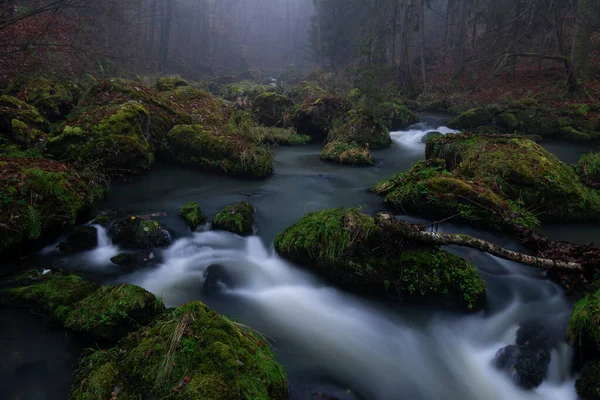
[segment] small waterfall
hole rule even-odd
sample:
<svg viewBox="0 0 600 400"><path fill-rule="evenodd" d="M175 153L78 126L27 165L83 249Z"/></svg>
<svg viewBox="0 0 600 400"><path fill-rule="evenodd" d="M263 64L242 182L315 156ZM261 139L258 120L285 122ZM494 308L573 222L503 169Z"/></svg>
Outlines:
<svg viewBox="0 0 600 400"><path fill-rule="evenodd" d="M430 132L439 132L445 135L459 132L444 126L440 126L436 127L426 122L421 122L410 126L407 130L393 132L389 133L393 141L406 149L413 151L423 151L425 144L421 141L425 135Z"/></svg>

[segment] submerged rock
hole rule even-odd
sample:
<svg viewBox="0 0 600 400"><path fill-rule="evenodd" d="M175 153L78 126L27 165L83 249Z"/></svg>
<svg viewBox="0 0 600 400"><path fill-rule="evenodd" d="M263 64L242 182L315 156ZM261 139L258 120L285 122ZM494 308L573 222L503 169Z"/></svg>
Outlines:
<svg viewBox="0 0 600 400"><path fill-rule="evenodd" d="M185 204L181 207L179 211L179 215L183 218L192 231L196 230L199 225L205 222L207 218L202 211L200 207L197 202L190 201Z"/></svg>
<svg viewBox="0 0 600 400"><path fill-rule="evenodd" d="M213 221L213 229L227 231L240 235L249 235L253 233L253 224L254 220L253 216L254 212L252 205L246 202L240 202L226 207L216 215Z"/></svg>
<svg viewBox="0 0 600 400"><path fill-rule="evenodd" d="M353 290L398 298L408 303L440 305L465 310L479 310L485 305L485 285L474 267L464 260L437 247L409 242L394 233L397 222L378 218L374 219L353 209L342 209L325 210L307 215L277 236L274 243L276 251L283 257L312 269L343 287Z"/></svg>
<svg viewBox="0 0 600 400"><path fill-rule="evenodd" d="M60 250L67 252L77 252L91 250L98 246L98 232L96 227L86 225L77 227L66 237L66 242L59 245Z"/></svg>
<svg viewBox="0 0 600 400"><path fill-rule="evenodd" d="M548 334L543 327L533 324L527 324L520 327L517 333L516 345L510 345L498 351L494 359L494 365L498 368L508 373L516 384L526 389L533 389L539 386L547 376L551 359L551 345Z"/></svg>
<svg viewBox="0 0 600 400"><path fill-rule="evenodd" d="M250 400L261 399L284 400L288 398L287 383L285 372L276 362L268 346L247 329L217 314L200 302L190 302L162 315L151 325L121 340L117 346L106 351L96 350L81 358L70 398L76 400L84 398L92 400L103 400L109 398L115 387L119 388L118 398L153 397L163 398L175 395L178 399L197 400Z"/></svg>
<svg viewBox="0 0 600 400"><path fill-rule="evenodd" d="M368 149L354 142L349 144L344 142L338 142L334 141L326 144L321 153L321 160L329 161L344 165L359 166L369 166L374 164L371 153Z"/></svg>
<svg viewBox="0 0 600 400"><path fill-rule="evenodd" d="M168 231L163 228L158 221L142 218L135 216L130 216L115 222L109 233L111 234L114 244L127 248L135 248L148 249L160 247L164 247L170 245L172 241Z"/></svg>

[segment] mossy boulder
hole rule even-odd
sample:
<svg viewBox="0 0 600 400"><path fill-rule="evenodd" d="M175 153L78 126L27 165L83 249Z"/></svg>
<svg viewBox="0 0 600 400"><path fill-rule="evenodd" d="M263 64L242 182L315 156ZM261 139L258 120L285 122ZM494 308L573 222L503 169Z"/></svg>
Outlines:
<svg viewBox="0 0 600 400"><path fill-rule="evenodd" d="M254 100L252 106L252 114L257 122L262 125L271 127L283 125L284 114L290 109L293 104L292 99L277 93L269 92L258 95Z"/></svg>
<svg viewBox="0 0 600 400"><path fill-rule="evenodd" d="M333 141L326 144L321 153L321 160L334 162L342 165L361 166L369 166L374 164L371 153L368 149L355 143L349 143Z"/></svg>
<svg viewBox="0 0 600 400"><path fill-rule="evenodd" d="M482 107L469 110L452 119L448 124L449 127L455 129L461 129L466 130L476 128L491 123L493 120L493 115L486 109Z"/></svg>
<svg viewBox="0 0 600 400"><path fill-rule="evenodd" d="M239 107L246 109L250 109L254 100L261 94L273 92L278 92L278 88L276 86L266 85L254 81L244 80L246 81L237 82L227 85L227 92L225 95L225 99L236 102Z"/></svg>
<svg viewBox="0 0 600 400"><path fill-rule="evenodd" d="M222 128L227 124L228 118L227 107L223 101L209 93L197 88L189 86L177 87L174 91L165 94L173 101L177 103L191 118L193 122L207 126Z"/></svg>
<svg viewBox="0 0 600 400"><path fill-rule="evenodd" d="M250 204L246 202L240 202L227 206L216 215L213 221L213 229L227 231L240 235L249 235L253 233L254 211L254 207Z"/></svg>
<svg viewBox="0 0 600 400"><path fill-rule="evenodd" d="M127 248L134 248L147 249L163 247L170 245L172 241L167 230L163 228L158 221L136 216L128 216L115 222L109 232L112 237L114 244Z"/></svg>
<svg viewBox="0 0 600 400"><path fill-rule="evenodd" d="M425 143L430 140L443 136L444 135L440 132L436 131L430 131L432 132L428 132L421 138L421 142L424 143Z"/></svg>
<svg viewBox="0 0 600 400"><path fill-rule="evenodd" d="M191 201L185 204L181 207L179 211L179 215L183 218L191 230L195 230L198 226L206 221L206 217L202 211L198 203Z"/></svg>
<svg viewBox="0 0 600 400"><path fill-rule="evenodd" d="M406 106L393 102L386 102L380 107L381 111L381 117L384 122L384 126L389 130L396 131L404 129L413 124L417 123L421 120L418 115L411 111Z"/></svg>
<svg viewBox="0 0 600 400"><path fill-rule="evenodd" d="M206 127L202 125L178 125L171 130L167 137L169 158L172 161L182 165L190 166L202 169L217 170L235 175L254 177L265 177L271 174L274 155L268 148L252 143L242 136L229 135Z"/></svg>
<svg viewBox="0 0 600 400"><path fill-rule="evenodd" d="M567 330L567 336L570 343L575 349L575 365L580 367L587 362L593 360L600 359L600 290L594 290L586 295L576 303L571 314Z"/></svg>
<svg viewBox="0 0 600 400"><path fill-rule="evenodd" d="M575 382L575 386L578 396L583 400L600 400L600 361L596 360L588 363L583 366L580 376Z"/></svg>
<svg viewBox="0 0 600 400"><path fill-rule="evenodd" d="M41 158L28 158L0 156L0 200L3 204L0 208L0 254L10 253L17 255L27 250L31 251L41 239L53 237L72 226L89 210L93 201L103 194L103 188L86 180L75 170L66 164Z"/></svg>
<svg viewBox="0 0 600 400"><path fill-rule="evenodd" d="M97 108L64 125L48 138L47 147L50 153L62 159L83 164L96 162L108 172L116 174L138 173L149 170L154 161L154 149L151 143L149 134L150 114L142 104L136 101L130 101L118 106L108 106Z"/></svg>
<svg viewBox="0 0 600 400"><path fill-rule="evenodd" d="M189 86L189 83L185 79L175 76L169 76L167 77L160 77L156 79L154 86L155 89L161 92L165 92L174 90L179 87Z"/></svg>
<svg viewBox="0 0 600 400"><path fill-rule="evenodd" d="M387 129L371 118L352 109L345 117L344 122L336 124L333 129L329 132L328 141L336 142L356 143L371 149L378 149L387 147L392 143L391 138Z"/></svg>
<svg viewBox="0 0 600 400"><path fill-rule="evenodd" d="M82 359L72 387L71 399L105 400L110 397L115 387L119 388L119 398L176 397L180 399L231 400L283 400L288 398L286 374L275 361L269 346L247 329L217 314L200 302L191 302L164 314L151 325L121 340L117 346L106 351L100 350L94 351Z"/></svg>
<svg viewBox="0 0 600 400"><path fill-rule="evenodd" d="M309 214L277 236L274 243L276 251L283 257L312 269L339 285L351 290L398 298L408 303L428 304L446 306L464 310L479 310L485 305L485 285L474 267L464 260L436 247L411 242L395 232L401 222L384 220L379 217L375 219L356 210L343 208L325 210Z"/></svg>
<svg viewBox="0 0 600 400"><path fill-rule="evenodd" d="M327 95L314 100L309 100L295 106L288 112L287 120L296 128L299 133L306 134L317 140L324 140L327 136L336 121L342 120L351 108L350 103L345 99L341 97Z"/></svg>
<svg viewBox="0 0 600 400"><path fill-rule="evenodd" d="M584 183L593 188L600 189L600 153L592 153L583 155L576 165L576 170L578 174Z"/></svg>
<svg viewBox="0 0 600 400"><path fill-rule="evenodd" d="M506 132L512 133L520 130L521 125L519 121L516 116L512 113L508 112L503 112L495 117L496 125Z"/></svg>
<svg viewBox="0 0 600 400"><path fill-rule="evenodd" d="M152 294L139 287L131 285L103 286L84 280L74 275L51 274L46 276L33 275L21 276L11 281L9 287L1 291L7 304L29 307L58 324L75 332L86 334L96 338L116 341L124 335L135 330L155 316L163 312L165 308L161 301Z"/></svg>
<svg viewBox="0 0 600 400"><path fill-rule="evenodd" d="M298 134L295 130L282 128L258 126L256 127L252 127L252 135L256 137L258 142L273 145L303 145L311 142L312 138L307 135Z"/></svg>
<svg viewBox="0 0 600 400"><path fill-rule="evenodd" d="M526 209L535 209L540 221L558 221L600 221L600 194L587 187L581 182L573 168L563 163L556 157L531 140L520 138L462 134L455 134L442 137L428 142L426 146L426 157L444 159L453 176L480 182L507 200L519 203Z"/></svg>
<svg viewBox="0 0 600 400"><path fill-rule="evenodd" d="M129 267L134 266L143 261L143 257L139 254L125 252L127 253L120 253L109 260L114 264L120 266Z"/></svg>
<svg viewBox="0 0 600 400"><path fill-rule="evenodd" d="M96 227L87 225L77 227L71 232L68 235L65 242L59 245L59 250L70 253L91 250L98 246L98 232Z"/></svg>
<svg viewBox="0 0 600 400"><path fill-rule="evenodd" d="M0 136L4 136L12 142L28 148L31 147L42 145L49 127L48 121L40 114L36 108L12 96L2 95L0 98Z"/></svg>
<svg viewBox="0 0 600 400"><path fill-rule="evenodd" d="M527 211L516 202L509 201L494 191L482 181L466 179L447 170L445 161L438 159L429 159L425 161L420 161L407 172L398 174L389 179L380 182L372 189L377 193L385 195L385 201L396 209L404 213L411 213L436 218L453 218L469 222L475 225L507 231L520 227L535 228L539 226L539 221L531 212Z"/></svg>
<svg viewBox="0 0 600 400"><path fill-rule="evenodd" d="M27 82L21 89L18 96L30 104L37 108L42 115L51 122L55 122L65 119L70 112L77 104L81 95L81 90L76 83L68 80L59 80L44 78L35 78Z"/></svg>

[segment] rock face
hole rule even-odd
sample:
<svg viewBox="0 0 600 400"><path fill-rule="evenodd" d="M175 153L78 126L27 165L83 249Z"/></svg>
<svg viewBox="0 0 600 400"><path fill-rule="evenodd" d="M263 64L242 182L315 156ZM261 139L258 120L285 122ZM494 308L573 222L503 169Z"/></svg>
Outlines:
<svg viewBox="0 0 600 400"><path fill-rule="evenodd" d="M321 160L328 161L344 165L359 166L370 166L374 164L371 153L367 148L361 146L354 142L349 144L344 142L333 141L326 144L321 153Z"/></svg>
<svg viewBox="0 0 600 400"><path fill-rule="evenodd" d="M438 247L406 242L393 233L397 222L384 223L378 218L374 219L353 209L329 209L308 215L278 235L274 243L276 251L283 257L314 270L339 285L351 290L398 298L407 303L429 304L465 310L479 310L485 305L485 285L474 267L462 259L442 250Z"/></svg>
<svg viewBox="0 0 600 400"><path fill-rule="evenodd" d="M276 362L268 346L246 329L215 313L200 302L190 302L158 317L153 324L121 340L117 346L107 351L96 350L81 360L71 395L72 400L88 399L100 400L109 398L115 387L119 388L119 398L152 397L164 398L175 395L178 399L195 400L284 400L288 398L286 374Z"/></svg>
<svg viewBox="0 0 600 400"><path fill-rule="evenodd" d="M256 121L260 124L271 127L283 125L284 114L290 109L293 103L288 97L275 93L270 92L258 95L254 100L252 106L252 113Z"/></svg>
<svg viewBox="0 0 600 400"><path fill-rule="evenodd" d="M498 368L508 373L516 384L526 389L533 389L539 386L547 376L551 358L551 346L549 338L543 327L533 324L528 324L520 327L517 333L516 345L511 345L499 350L494 359L494 365Z"/></svg>
<svg viewBox="0 0 600 400"><path fill-rule="evenodd" d="M226 207L216 215L213 221L213 230L222 230L227 231L241 235L249 235L253 233L253 224L254 220L253 216L254 212L254 208L248 202L241 202Z"/></svg>
<svg viewBox="0 0 600 400"><path fill-rule="evenodd" d="M47 146L50 153L63 159L83 163L96 162L109 172L120 174L125 173L137 173L149 170L154 161L154 151L150 141L149 130L150 114L142 104L136 101L130 101L121 105L115 106L111 105L94 109L85 119L76 119L49 137Z"/></svg>
<svg viewBox="0 0 600 400"><path fill-rule="evenodd" d="M336 126L329 132L328 141L335 141L349 143L353 143L373 149L386 148L392 143L391 138L387 129L372 119L353 110L346 114L344 122Z"/></svg>
<svg viewBox="0 0 600 400"><path fill-rule="evenodd" d="M61 243L59 246L62 251L69 252L77 252L91 250L98 246L98 233L97 228L90 226L78 226L67 237L65 243Z"/></svg>
<svg viewBox="0 0 600 400"><path fill-rule="evenodd" d="M130 216L115 222L115 223L109 232L113 239L113 244L128 248L133 248L148 249L168 246L172 243L169 233L157 221L140 218L136 216Z"/></svg>

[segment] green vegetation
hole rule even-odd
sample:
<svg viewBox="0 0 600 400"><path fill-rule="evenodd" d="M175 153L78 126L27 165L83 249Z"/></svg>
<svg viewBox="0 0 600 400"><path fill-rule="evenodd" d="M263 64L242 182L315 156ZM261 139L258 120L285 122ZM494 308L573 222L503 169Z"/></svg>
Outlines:
<svg viewBox="0 0 600 400"><path fill-rule="evenodd" d="M252 135L257 143L258 142L267 144L290 145L302 145L311 142L312 138L309 136L296 133L293 129L286 129L271 127L252 127Z"/></svg>
<svg viewBox="0 0 600 400"><path fill-rule="evenodd" d="M485 285L474 267L465 261L436 247L409 242L395 233L393 224L391 229L380 225L378 220L363 214L355 209L342 209L323 210L307 215L276 237L275 248L281 256L313 269L341 286L358 291L396 297L408 302L451 306L459 309L474 310L481 308L485 302Z"/></svg>
<svg viewBox="0 0 600 400"><path fill-rule="evenodd" d="M372 149L376 149L388 147L391 143L391 139L388 130L372 119L353 110L345 115L343 122L334 125L333 129L329 133L328 140L332 142L342 142L351 143L355 142L359 145Z"/></svg>
<svg viewBox="0 0 600 400"><path fill-rule="evenodd" d="M160 77L156 79L154 86L155 89L162 92L172 91L179 87L184 87L189 86L189 83L185 80L179 77L175 76L169 76L165 77Z"/></svg>
<svg viewBox="0 0 600 400"><path fill-rule="evenodd" d="M36 108L14 97L3 95L0 98L0 139L3 135L7 139L26 148L34 146L39 146L45 138L45 133L49 128L49 122L40 114Z"/></svg>
<svg viewBox="0 0 600 400"><path fill-rule="evenodd" d="M470 129L475 128L491 123L493 120L493 115L490 114L489 111L484 108L480 107L480 108L471 109L456 117L451 120L448 124L449 127L455 129Z"/></svg>
<svg viewBox="0 0 600 400"><path fill-rule="evenodd" d="M64 119L77 104L81 94L81 90L78 85L71 81L67 80L57 80L45 78L37 78L29 80L20 90L18 96L24 99L29 104L37 108L43 116L52 122Z"/></svg>
<svg viewBox="0 0 600 400"><path fill-rule="evenodd" d="M597 356L600 348L600 290L596 290L588 293L576 303L571 315L567 331L567 336L570 342L575 348L577 352L587 359Z"/></svg>
<svg viewBox="0 0 600 400"><path fill-rule="evenodd" d="M409 110L406 106L398 104L394 102L386 102L381 105L380 115L387 129L394 131L402 130L411 125L419 122L420 118L416 114Z"/></svg>
<svg viewBox="0 0 600 400"><path fill-rule="evenodd" d="M593 188L600 189L600 153L592 153L583 155L576 165L576 170L579 176L584 183Z"/></svg>
<svg viewBox="0 0 600 400"><path fill-rule="evenodd" d="M181 207L179 211L179 215L183 218L191 230L195 230L201 224L205 222L207 218L202 211L200 207L197 202L190 201L185 204Z"/></svg>
<svg viewBox="0 0 600 400"><path fill-rule="evenodd" d="M324 147L321 153L321 160L329 161L345 165L360 166L369 166L374 164L370 151L366 148L361 146L354 142L350 144L343 142L329 142Z"/></svg>
<svg viewBox="0 0 600 400"><path fill-rule="evenodd" d="M99 350L92 352L81 360L70 398L74 400L104 400L110 396L116 385L120 387L119 397L124 399L155 396L165 398L175 395L178 399L235 400L283 400L288 398L286 374L275 361L269 346L248 330L215 313L200 302L191 302L162 315L154 323L138 332L130 335L119 342L118 346L107 351Z"/></svg>
<svg viewBox="0 0 600 400"><path fill-rule="evenodd" d="M266 126L280 126L283 122L284 115L293 104L293 102L288 97L272 92L262 93L255 98L252 104L252 113L256 121L260 124Z"/></svg>
<svg viewBox="0 0 600 400"><path fill-rule="evenodd" d="M246 202L240 202L226 207L216 215L213 221L213 229L218 230L222 230L232 232L241 235L250 235L253 231L253 224L254 220L253 216L254 212L252 205Z"/></svg>

